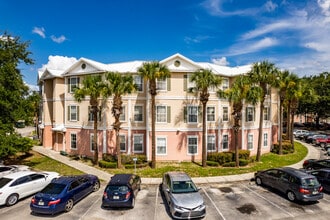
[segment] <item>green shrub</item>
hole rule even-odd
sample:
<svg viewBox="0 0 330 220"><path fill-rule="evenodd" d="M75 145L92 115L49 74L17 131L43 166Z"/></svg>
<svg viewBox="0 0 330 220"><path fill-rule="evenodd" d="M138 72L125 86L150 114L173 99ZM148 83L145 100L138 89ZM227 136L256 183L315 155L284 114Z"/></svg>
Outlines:
<svg viewBox="0 0 330 220"><path fill-rule="evenodd" d="M283 154L287 154L294 153L294 147L291 143L290 141L283 141L282 144L282 150ZM271 151L273 153L279 154L279 143L275 143L277 144L273 144L273 147Z"/></svg>
<svg viewBox="0 0 330 220"><path fill-rule="evenodd" d="M239 150L239 159L249 160L250 156L250 151L248 150Z"/></svg>
<svg viewBox="0 0 330 220"><path fill-rule="evenodd" d="M244 159L240 159L239 162L239 166L247 166L249 164L249 160Z"/></svg>
<svg viewBox="0 0 330 220"><path fill-rule="evenodd" d="M103 168L117 168L117 163L115 162L111 162L103 160L100 160L99 162L99 166Z"/></svg>
<svg viewBox="0 0 330 220"><path fill-rule="evenodd" d="M219 166L219 163L215 161L206 161L207 166L210 166L215 167Z"/></svg>
<svg viewBox="0 0 330 220"><path fill-rule="evenodd" d="M228 162L226 163L225 163L221 166L226 167L235 167L236 163L234 162Z"/></svg>
<svg viewBox="0 0 330 220"><path fill-rule="evenodd" d="M117 160L115 155L109 154L103 154L102 157L103 160L109 162L116 162Z"/></svg>

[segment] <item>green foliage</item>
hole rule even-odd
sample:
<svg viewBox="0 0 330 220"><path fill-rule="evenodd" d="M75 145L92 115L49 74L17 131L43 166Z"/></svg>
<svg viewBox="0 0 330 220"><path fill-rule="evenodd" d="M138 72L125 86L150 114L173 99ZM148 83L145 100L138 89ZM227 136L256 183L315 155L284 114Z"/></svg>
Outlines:
<svg viewBox="0 0 330 220"><path fill-rule="evenodd" d="M282 144L282 150L283 154L289 154L294 152L294 148L290 141L283 141ZM278 154L279 152L279 144L273 144L273 148L272 148L271 152Z"/></svg>
<svg viewBox="0 0 330 220"><path fill-rule="evenodd" d="M32 139L26 137L22 137L16 134L9 134L7 135L0 135L0 158L8 158L9 156L13 156L19 152L26 153L28 153L32 148L34 144L33 140L30 140Z"/></svg>
<svg viewBox="0 0 330 220"><path fill-rule="evenodd" d="M117 163L112 161L111 161L100 160L99 162L98 160L98 163L101 168L109 168L113 169L117 168Z"/></svg>
<svg viewBox="0 0 330 220"><path fill-rule="evenodd" d="M231 165L227 163L235 162L235 153L233 152L217 152L213 153L209 153L207 159L208 161L212 161L217 162L221 165L224 166L225 163L225 166L229 166ZM248 150L239 150L239 156L240 160L249 161L250 159L250 151Z"/></svg>
<svg viewBox="0 0 330 220"><path fill-rule="evenodd" d="M220 166L218 165L220 164L216 161L206 161L207 166L216 167Z"/></svg>

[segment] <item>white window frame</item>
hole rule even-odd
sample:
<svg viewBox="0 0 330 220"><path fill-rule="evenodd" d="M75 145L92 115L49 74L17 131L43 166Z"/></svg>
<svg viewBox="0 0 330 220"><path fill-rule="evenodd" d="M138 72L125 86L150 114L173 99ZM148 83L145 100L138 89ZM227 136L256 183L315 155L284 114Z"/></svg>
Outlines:
<svg viewBox="0 0 330 220"><path fill-rule="evenodd" d="M144 149L144 135L142 134L134 134L133 137L133 153L143 153ZM135 149L135 144L136 144L135 142L137 138L141 138L140 142L141 142L143 143L138 143L142 145L142 150L140 151L141 150L137 151Z"/></svg>
<svg viewBox="0 0 330 220"><path fill-rule="evenodd" d="M246 122L254 122L255 120L255 107L246 107ZM252 115L252 120L250 120L249 116Z"/></svg>
<svg viewBox="0 0 330 220"><path fill-rule="evenodd" d="M134 75L133 78L134 78L134 82L137 86L137 92L143 92L144 90L143 79L142 77L138 75Z"/></svg>
<svg viewBox="0 0 330 220"><path fill-rule="evenodd" d="M167 106L163 105L157 105L156 108L156 122L159 123L167 123ZM162 111L161 113L157 111L161 108L165 108L165 112L163 113ZM163 118L165 119L161 121L160 119Z"/></svg>
<svg viewBox="0 0 330 220"><path fill-rule="evenodd" d="M207 114L206 112L207 116L208 117L206 117L208 122L215 122L215 106L207 106ZM209 112L209 109L213 109L213 111ZM212 120L210 120L211 117Z"/></svg>
<svg viewBox="0 0 330 220"><path fill-rule="evenodd" d="M188 74L187 77L187 90L188 92L191 88L195 88L196 86L195 82L193 82L191 81L192 75L193 74Z"/></svg>
<svg viewBox="0 0 330 220"><path fill-rule="evenodd" d="M162 136L158 136L157 138L156 136L156 155L167 155L167 137ZM161 141L159 140L163 140L165 144L164 146L160 146L158 141ZM165 150L165 152L164 153L160 152L159 151L159 147L164 148Z"/></svg>
<svg viewBox="0 0 330 220"><path fill-rule="evenodd" d="M94 133L91 133L90 136L90 152L94 152L93 146L94 142Z"/></svg>
<svg viewBox="0 0 330 220"><path fill-rule="evenodd" d="M207 151L210 152L215 152L216 150L216 140L215 135L207 135ZM209 149L210 144L212 147L212 149Z"/></svg>
<svg viewBox="0 0 330 220"><path fill-rule="evenodd" d="M120 144L119 142L120 150L120 152L126 152L127 150L126 135L122 134L119 134L119 140ZM122 150L122 144L124 144L124 150ZM122 142L122 137L124 140L124 142Z"/></svg>
<svg viewBox="0 0 330 220"><path fill-rule="evenodd" d="M143 112L144 114L144 109L143 105L135 105L134 108L134 117L133 115L134 119L134 122L142 123L144 119L144 115ZM136 107L137 107L141 108L141 112L142 118L141 120L135 120L136 112Z"/></svg>
<svg viewBox="0 0 330 220"><path fill-rule="evenodd" d="M198 136L187 136L187 155L198 155ZM196 143L192 146L190 145L190 141L191 139L195 139L196 141ZM195 147L196 148L196 152L195 153L191 153L190 150L191 147Z"/></svg>
<svg viewBox="0 0 330 220"><path fill-rule="evenodd" d="M70 149L77 150L77 133L70 133ZM75 145L75 147L71 147L74 145Z"/></svg>
<svg viewBox="0 0 330 220"><path fill-rule="evenodd" d="M79 106L77 105L69 105L70 110L69 115L69 121L75 121L73 122L79 121L79 117L78 119L79 113L78 115L79 110ZM74 118L73 115L75 115L75 119L72 118ZM75 111L72 110L74 109Z"/></svg>
<svg viewBox="0 0 330 220"><path fill-rule="evenodd" d="M79 77L70 77L69 92L70 93L74 93L74 89L77 88L79 88ZM72 81L74 80L75 82L73 83Z"/></svg>
<svg viewBox="0 0 330 220"><path fill-rule="evenodd" d="M268 147L268 133L266 132L264 133L263 134L263 145L264 147Z"/></svg>
<svg viewBox="0 0 330 220"><path fill-rule="evenodd" d="M163 79L157 79L156 82L157 91L167 91L167 78Z"/></svg>
<svg viewBox="0 0 330 220"><path fill-rule="evenodd" d="M229 107L227 106L222 106L222 118L223 122L228 122L229 120Z"/></svg>
<svg viewBox="0 0 330 220"><path fill-rule="evenodd" d="M229 149L229 135L227 134L223 134L222 137L222 141L221 146L223 151L228 151Z"/></svg>
<svg viewBox="0 0 330 220"><path fill-rule="evenodd" d="M248 134L247 143L247 150L253 150L253 137L254 139L253 134Z"/></svg>
<svg viewBox="0 0 330 220"><path fill-rule="evenodd" d="M198 119L199 111L198 113L199 109L199 106L195 106L192 105L188 106L187 107L187 120L188 124L194 124L198 123ZM196 121L191 121L190 119L190 115L191 117L195 116L196 115ZM190 114L191 110L192 109L196 109L196 114L194 114Z"/></svg>
<svg viewBox="0 0 330 220"><path fill-rule="evenodd" d="M263 118L264 121L269 121L270 119L270 107L266 106L264 107Z"/></svg>
<svg viewBox="0 0 330 220"><path fill-rule="evenodd" d="M124 105L123 104L122 109L119 120L122 122L126 122L126 106Z"/></svg>

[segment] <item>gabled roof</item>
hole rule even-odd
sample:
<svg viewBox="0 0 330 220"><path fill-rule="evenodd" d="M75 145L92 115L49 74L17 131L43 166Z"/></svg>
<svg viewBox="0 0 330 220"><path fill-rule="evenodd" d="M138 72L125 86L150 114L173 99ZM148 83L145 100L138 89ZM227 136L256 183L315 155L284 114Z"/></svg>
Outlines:
<svg viewBox="0 0 330 220"><path fill-rule="evenodd" d="M133 61L129 62L123 62L111 64L108 64L109 67L115 71L122 73L126 73L124 72L131 73L136 73L139 67L141 67L144 61Z"/></svg>
<svg viewBox="0 0 330 220"><path fill-rule="evenodd" d="M208 69L212 70L213 73L225 76L231 77L244 74L250 71L251 69L251 65L247 65L234 67L222 66L216 64L204 62L198 62L199 65L202 66L203 69Z"/></svg>
<svg viewBox="0 0 330 220"><path fill-rule="evenodd" d="M63 72L63 76L72 75L83 74L96 73L98 72L115 71L108 66L110 65L105 64L92 60L85 58L80 58L80 59L67 69ZM86 65L84 66L89 68L82 68L82 65L84 64Z"/></svg>
<svg viewBox="0 0 330 220"><path fill-rule="evenodd" d="M46 68L43 72L39 72L39 80L43 80L57 77L63 78L62 74L63 72L63 70L56 70L48 69Z"/></svg>

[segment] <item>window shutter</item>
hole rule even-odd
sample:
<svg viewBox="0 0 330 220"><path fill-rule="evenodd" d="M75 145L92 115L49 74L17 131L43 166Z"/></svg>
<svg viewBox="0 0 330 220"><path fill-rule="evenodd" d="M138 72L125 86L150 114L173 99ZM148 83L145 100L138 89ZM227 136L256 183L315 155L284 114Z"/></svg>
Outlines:
<svg viewBox="0 0 330 220"><path fill-rule="evenodd" d="M172 78L168 77L167 80L167 91L171 91L171 80L170 79Z"/></svg>
<svg viewBox="0 0 330 220"><path fill-rule="evenodd" d="M71 92L70 89L70 81L71 83L70 78L68 78L68 85L67 83L68 87L68 91L66 92L70 93Z"/></svg>
<svg viewBox="0 0 330 220"><path fill-rule="evenodd" d="M68 106L68 112L67 110L68 114L66 115L69 117L67 118L69 122L70 120L70 106Z"/></svg>
<svg viewBox="0 0 330 220"><path fill-rule="evenodd" d="M171 107L169 106L167 106L167 123L171 123Z"/></svg>
<svg viewBox="0 0 330 220"><path fill-rule="evenodd" d="M183 84L184 87L184 91L187 91L187 75L184 75L184 86Z"/></svg>
<svg viewBox="0 0 330 220"><path fill-rule="evenodd" d="M183 114L184 116L184 123L187 123L187 108L185 105Z"/></svg>
<svg viewBox="0 0 330 220"><path fill-rule="evenodd" d="M88 106L88 121L91 121L92 117L91 119L91 106Z"/></svg>
<svg viewBox="0 0 330 220"><path fill-rule="evenodd" d="M77 106L77 121L79 121L79 106Z"/></svg>
<svg viewBox="0 0 330 220"><path fill-rule="evenodd" d="M98 117L98 121L101 121L102 109L101 105L99 109L99 110L98 114L99 113Z"/></svg>

